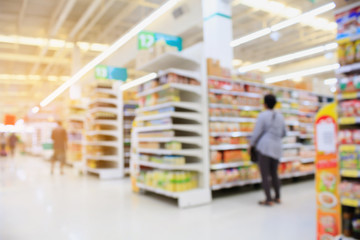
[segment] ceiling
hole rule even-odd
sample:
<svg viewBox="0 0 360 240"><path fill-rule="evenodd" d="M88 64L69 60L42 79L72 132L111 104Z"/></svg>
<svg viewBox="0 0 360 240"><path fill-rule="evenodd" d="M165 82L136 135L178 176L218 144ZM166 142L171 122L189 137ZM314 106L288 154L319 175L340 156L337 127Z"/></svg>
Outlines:
<svg viewBox="0 0 360 240"><path fill-rule="evenodd" d="M0 122L4 113L11 113L21 117L54 89L58 86L80 67L96 56L105 48L159 6L167 0L15 0L0 0L0 66ZM236 59L241 59L244 64L254 63L260 61L331 42L335 39L335 29L327 30L315 28L306 23L294 25L280 31L276 42L269 37L264 37L242 45L234 49L234 55ZM233 31L234 39L280 22L286 19L280 12L265 10L260 7L253 7L251 2L247 0L233 0ZM202 13L193 14L183 25L181 31L176 33L184 38L184 45L188 46L202 40ZM278 0L277 2L305 12L329 2L329 0L316 0L314 4L307 0ZM184 6L189 9L199 9L201 0L184 0ZM273 74L277 74L290 69L289 64L272 68ZM318 16L333 22L333 11ZM133 67L133 59L128 59L126 66ZM251 1L260 2L265 0Z"/></svg>

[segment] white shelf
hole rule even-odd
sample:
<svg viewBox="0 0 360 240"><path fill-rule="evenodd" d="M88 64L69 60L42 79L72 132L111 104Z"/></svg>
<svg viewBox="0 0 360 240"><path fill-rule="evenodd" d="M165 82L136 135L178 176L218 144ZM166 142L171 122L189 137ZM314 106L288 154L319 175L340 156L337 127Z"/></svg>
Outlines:
<svg viewBox="0 0 360 240"><path fill-rule="evenodd" d="M309 139L307 138L311 139L314 138L314 134L300 134L299 138L300 137L302 139Z"/></svg>
<svg viewBox="0 0 360 240"><path fill-rule="evenodd" d="M212 145L210 146L210 150L227 150L242 149L246 149L250 146L247 144L223 144L221 145Z"/></svg>
<svg viewBox="0 0 360 240"><path fill-rule="evenodd" d="M159 77L171 73L192 79L194 79L200 82L201 82L201 78L199 73L195 71L184 70L182 69L173 68L169 68L165 70L160 70L158 74Z"/></svg>
<svg viewBox="0 0 360 240"><path fill-rule="evenodd" d="M296 131L287 131L286 137L288 137L299 136L300 134L300 132Z"/></svg>
<svg viewBox="0 0 360 240"><path fill-rule="evenodd" d="M87 109L87 105L83 104L79 104L77 105L70 105L70 108L74 109L78 109L85 110Z"/></svg>
<svg viewBox="0 0 360 240"><path fill-rule="evenodd" d="M321 106L321 103L317 102L310 101L306 100L301 100L300 103L301 105L310 106Z"/></svg>
<svg viewBox="0 0 360 240"><path fill-rule="evenodd" d="M336 71L337 74L341 74L348 73L355 71L359 71L360 69L360 63L353 63L355 64L346 65L341 67L337 70Z"/></svg>
<svg viewBox="0 0 360 240"><path fill-rule="evenodd" d="M110 161L119 162L120 160L118 156L119 155L105 155L101 156L95 155L86 155L85 158L89 160L102 161Z"/></svg>
<svg viewBox="0 0 360 240"><path fill-rule="evenodd" d="M158 142L162 143L167 142L178 142L192 144L201 144L202 138L200 137L151 137L147 138L138 138L138 141L141 142Z"/></svg>
<svg viewBox="0 0 360 240"><path fill-rule="evenodd" d="M238 91L234 91L222 89L209 89L209 92L217 94L224 94L237 96L241 96L255 98L261 98L262 96L261 94L255 93L242 92Z"/></svg>
<svg viewBox="0 0 360 240"><path fill-rule="evenodd" d="M252 135L252 132L210 132L209 135L213 137L247 137Z"/></svg>
<svg viewBox="0 0 360 240"><path fill-rule="evenodd" d="M185 119L194 120L198 122L201 122L201 115L198 113L179 112L164 112L166 113L162 113L150 115L138 116L136 117L136 121L147 121L160 119L167 118L178 118Z"/></svg>
<svg viewBox="0 0 360 240"><path fill-rule="evenodd" d="M282 113L290 114L299 115L300 111L299 113L299 110L289 109L280 109L279 111Z"/></svg>
<svg viewBox="0 0 360 240"><path fill-rule="evenodd" d="M210 168L212 170L218 170L222 169L235 168L245 166L249 166L253 165L253 163L249 161L243 161L239 162L223 163L216 164L212 164Z"/></svg>
<svg viewBox="0 0 360 240"><path fill-rule="evenodd" d="M191 163L182 165L178 165L164 164L151 162L143 161L138 161L137 163L142 166L165 170L175 170L194 171L201 172L203 171L202 166L202 164L198 163Z"/></svg>
<svg viewBox="0 0 360 240"><path fill-rule="evenodd" d="M338 96L338 100L350 100L360 98L360 92L352 92L350 93L339 93Z"/></svg>
<svg viewBox="0 0 360 240"><path fill-rule="evenodd" d="M215 121L224 122L232 122L249 123L254 123L256 122L256 118L248 118L232 117L210 117L209 120L215 122Z"/></svg>
<svg viewBox="0 0 360 240"><path fill-rule="evenodd" d="M289 144L282 144L282 148L284 149L299 148L303 145L302 144L296 143L293 143Z"/></svg>
<svg viewBox="0 0 360 240"><path fill-rule="evenodd" d="M135 112L127 112L125 111L123 115L127 117L135 117L136 116Z"/></svg>
<svg viewBox="0 0 360 240"><path fill-rule="evenodd" d="M301 157L297 156L293 156L295 157L282 157L280 160L281 163L288 162L297 161L301 160Z"/></svg>
<svg viewBox="0 0 360 240"><path fill-rule="evenodd" d="M101 88L95 88L95 90L94 88L95 92L100 93L109 94L115 96L117 96L116 90L115 92L113 89ZM113 99L115 99L114 97Z"/></svg>
<svg viewBox="0 0 360 240"><path fill-rule="evenodd" d="M119 137L119 133L115 130L91 130L93 131L88 131L87 130L86 135L89 136L104 135L109 136Z"/></svg>
<svg viewBox="0 0 360 240"><path fill-rule="evenodd" d="M86 142L86 145L89 146L98 146L113 147L117 147L119 146L119 142L117 141L95 141L91 142L90 141Z"/></svg>
<svg viewBox="0 0 360 240"><path fill-rule="evenodd" d="M84 117L86 116L78 115L70 115L69 117L69 121L75 121L84 122L86 118Z"/></svg>
<svg viewBox="0 0 360 240"><path fill-rule="evenodd" d="M278 103L279 102L286 103L298 103L299 101L299 99L287 98L277 98Z"/></svg>
<svg viewBox="0 0 360 240"><path fill-rule="evenodd" d="M164 190L159 188L151 187L141 183L137 182L136 184L138 188L144 190L148 191L162 195L172 198L177 199L181 193L177 192L172 192Z"/></svg>
<svg viewBox="0 0 360 240"><path fill-rule="evenodd" d="M168 124L164 125L156 126L140 127L136 127L136 130L139 132L150 132L168 130L176 130L180 131L193 132L201 134L202 133L201 126L202 125L196 124Z"/></svg>
<svg viewBox="0 0 360 240"><path fill-rule="evenodd" d="M120 122L117 120L94 120L90 122L90 124L95 125L95 124L102 125L108 125L115 126L119 127L120 126Z"/></svg>
<svg viewBox="0 0 360 240"><path fill-rule="evenodd" d="M168 83L151 89L148 89L144 91L137 94L138 97L142 97L159 92L160 91L172 88L197 94L201 95L201 87L196 85L183 84L177 83Z"/></svg>
<svg viewBox="0 0 360 240"><path fill-rule="evenodd" d="M110 104L118 105L118 101L117 99L105 98L98 98L96 99L95 99L91 101L90 100L89 106L93 104L99 103L103 103Z"/></svg>
<svg viewBox="0 0 360 240"><path fill-rule="evenodd" d="M297 126L301 123L300 122L295 120L290 120L292 121L285 121L286 126L287 125L293 126Z"/></svg>
<svg viewBox="0 0 360 240"><path fill-rule="evenodd" d="M87 167L86 170L91 173L98 174L101 180L102 179L112 179L119 178L123 177L123 175L120 169L113 169L115 168L109 169L104 169L98 168L94 169L94 168Z"/></svg>
<svg viewBox="0 0 360 240"><path fill-rule="evenodd" d="M315 145L308 145L302 144L301 146L302 150L304 148L308 149L315 150Z"/></svg>
<svg viewBox="0 0 360 240"><path fill-rule="evenodd" d="M197 103L187 102L167 102L169 103L157 104L159 105L149 106L145 107L136 109L136 113L148 112L149 111L154 111L165 108L174 107L181 108L194 111L201 112L201 105Z"/></svg>
<svg viewBox="0 0 360 240"><path fill-rule="evenodd" d="M308 163L314 163L315 162L315 158L301 158L301 163L305 164Z"/></svg>
<svg viewBox="0 0 360 240"><path fill-rule="evenodd" d="M126 105L136 105L134 106L138 105L138 102L134 100L127 100L129 101L124 101L123 104Z"/></svg>
<svg viewBox="0 0 360 240"><path fill-rule="evenodd" d="M175 52L169 52L163 54L159 56L147 63L141 66L137 67L138 70L149 72L157 72L157 71L171 68L175 66L178 68L183 69L193 69L198 68L199 64L193 60L189 58L185 57L179 53Z"/></svg>
<svg viewBox="0 0 360 240"><path fill-rule="evenodd" d="M229 109L243 110L246 111L261 111L262 109L262 107L258 106L260 107L243 106L238 105L224 104L210 103L209 106L211 108Z"/></svg>
<svg viewBox="0 0 360 240"><path fill-rule="evenodd" d="M118 110L117 108L105 107L94 107L96 108L91 108L88 112L91 114L98 112L105 112L109 113L118 114Z"/></svg>
<svg viewBox="0 0 360 240"><path fill-rule="evenodd" d="M225 183L214 185L210 188L213 190L217 190L235 187L238 186L243 186L247 185L260 183L262 181L259 179L254 179L252 180L244 180L226 183ZM306 172L295 172L291 173L283 174L278 177L281 179L286 179L290 178L307 176L315 174L314 173L314 171L310 171Z"/></svg>
<svg viewBox="0 0 360 240"><path fill-rule="evenodd" d="M191 149L175 150L157 149L138 148L137 151L140 153L159 155L176 155L187 156L202 157L202 149Z"/></svg>

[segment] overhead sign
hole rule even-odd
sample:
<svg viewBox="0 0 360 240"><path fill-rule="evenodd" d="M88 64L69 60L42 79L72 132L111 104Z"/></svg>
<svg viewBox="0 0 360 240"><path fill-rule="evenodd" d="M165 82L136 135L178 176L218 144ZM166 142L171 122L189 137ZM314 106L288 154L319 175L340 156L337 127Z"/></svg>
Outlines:
<svg viewBox="0 0 360 240"><path fill-rule="evenodd" d="M177 51L182 51L182 38L181 38L177 36L168 35L160 33L156 33L152 32L143 31L138 34L138 49L141 50L146 50L154 46L156 42L163 41L165 41L166 44L170 46L175 47L179 50Z"/></svg>
<svg viewBox="0 0 360 240"><path fill-rule="evenodd" d="M99 65L95 67L95 78L98 79L106 79L115 80L126 81L128 77L127 70L126 68L121 68L103 65Z"/></svg>

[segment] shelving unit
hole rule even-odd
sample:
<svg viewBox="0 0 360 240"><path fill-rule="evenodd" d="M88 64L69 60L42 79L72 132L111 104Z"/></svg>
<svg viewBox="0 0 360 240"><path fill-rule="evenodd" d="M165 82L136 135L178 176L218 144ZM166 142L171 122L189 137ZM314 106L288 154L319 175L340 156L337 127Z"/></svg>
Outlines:
<svg viewBox="0 0 360 240"><path fill-rule="evenodd" d="M120 178L125 175L123 145L123 131L122 127L123 117L123 105L121 92L119 90L120 82L108 80L108 88L97 85L93 88L93 93L91 97L87 114L88 114L88 119L86 133L86 149L85 162L86 172L98 175L100 179L107 179Z"/></svg>
<svg viewBox="0 0 360 240"><path fill-rule="evenodd" d="M66 160L66 164L70 166L74 167L75 171L78 173L84 172L84 161L86 152L85 151L85 138L84 134L85 128L85 118L87 106L85 99L81 99L75 100L70 101L69 108L69 112L67 120L68 145L68 148Z"/></svg>
<svg viewBox="0 0 360 240"><path fill-rule="evenodd" d="M204 129L201 123L205 120L201 106L204 98L200 74L200 65L195 61L186 57L179 53L165 53L139 69L151 72L158 72L158 78L140 86L138 93L139 101L139 107L136 111L136 116L132 136L131 174L136 183L135 189L151 192L172 198L177 199L179 207L185 207L208 203L211 199L211 194L208 184L208 163L203 154L209 151L204 141Z"/></svg>
<svg viewBox="0 0 360 240"><path fill-rule="evenodd" d="M260 182L259 175L255 165L250 163L250 157L247 152L248 147L248 139L251 135L256 122L257 115L262 109L262 98L264 93L271 92L278 96L278 110L284 115L286 123L288 127L287 136L283 145L284 152L284 156L280 161L280 169L286 169L293 165L291 172L283 173L280 171L282 179L289 178L294 178L314 174L315 147L313 143L314 129L314 117L319 107L324 103L330 101L330 97L316 94L301 90L270 86L257 83L244 81L240 79L232 79L213 76L208 76L209 99L210 149L210 158L211 190L217 190L239 186L243 186ZM233 179L229 181L217 184L222 181L222 177ZM237 178L245 178L252 178L236 181ZM284 94L279 97L279 93Z"/></svg>

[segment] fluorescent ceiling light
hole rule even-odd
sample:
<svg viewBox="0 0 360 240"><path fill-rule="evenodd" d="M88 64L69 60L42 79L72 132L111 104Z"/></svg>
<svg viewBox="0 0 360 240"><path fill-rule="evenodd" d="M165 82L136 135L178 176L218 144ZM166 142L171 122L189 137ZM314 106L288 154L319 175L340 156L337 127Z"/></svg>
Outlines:
<svg viewBox="0 0 360 240"><path fill-rule="evenodd" d="M247 42L248 42L261 37L269 34L270 32L271 34L271 30L270 28L266 28L264 29L263 29L245 36L232 41L230 44L231 47L235 47Z"/></svg>
<svg viewBox="0 0 360 240"><path fill-rule="evenodd" d="M12 80L27 81L25 80L39 81L43 79L44 79L44 77L39 75L22 75L4 74L0 74L0 80ZM56 81L60 80L65 81L69 79L71 77L67 76L48 76L46 79L49 81Z"/></svg>
<svg viewBox="0 0 360 240"><path fill-rule="evenodd" d="M57 48L57 49L62 48L65 46L67 48L73 48L75 44L58 39L50 39L49 41L45 38L38 38L28 37L13 35L0 35L0 43L4 43L17 44L33 46L42 47ZM105 50L105 49L109 46L105 44L95 43L92 44L87 42L79 42L78 45L81 50L86 51L90 49L92 51L99 51L101 52Z"/></svg>
<svg viewBox="0 0 360 240"><path fill-rule="evenodd" d="M40 108L38 106L34 106L36 107L33 107L31 111L33 111L31 112L35 114L39 112Z"/></svg>
<svg viewBox="0 0 360 240"><path fill-rule="evenodd" d="M231 47L236 47L240 45L258 38L265 36L274 31L278 31L280 30L298 23L304 23L313 27L322 29L331 30L336 29L336 23L330 23L327 19L313 18L318 15L329 11L335 8L335 3L331 3L327 4L315 9L297 16L293 16L293 17L289 19L274 25L269 28L266 28L250 34L239 38L235 40L233 40L230 44ZM252 1L253 5L249 3L248 5L253 6L257 2L262 5L271 3L271 1ZM248 1L239 1L241 3ZM292 12L296 12L294 9ZM311 19L311 21L308 20Z"/></svg>
<svg viewBox="0 0 360 240"><path fill-rule="evenodd" d="M238 66L242 64L242 60L238 59L233 59L232 62L233 66Z"/></svg>
<svg viewBox="0 0 360 240"><path fill-rule="evenodd" d="M332 85L336 84L338 80L336 79L338 78L331 78L329 79L325 79L324 82L325 85Z"/></svg>
<svg viewBox="0 0 360 240"><path fill-rule="evenodd" d="M338 64L331 64L333 65L328 65L320 67L304 70L288 74L274 77L272 77L265 79L265 83L273 83L291 79L313 75L319 74L321 73L333 71L339 68L341 66Z"/></svg>
<svg viewBox="0 0 360 240"><path fill-rule="evenodd" d="M120 86L120 90L123 91L125 91L134 87L138 86L156 78L157 78L158 75L155 73L151 73L147 75L124 84Z"/></svg>
<svg viewBox="0 0 360 240"><path fill-rule="evenodd" d="M300 22L308 18L310 18L329 11L335 8L336 6L334 2L327 4L318 8L317 8L305 13L298 16L282 22L278 23L271 27L271 30L274 31L278 31L287 27L291 26Z"/></svg>
<svg viewBox="0 0 360 240"><path fill-rule="evenodd" d="M270 72L271 70L272 69L268 66L267 66L260 68L260 71L266 73Z"/></svg>
<svg viewBox="0 0 360 240"><path fill-rule="evenodd" d="M67 89L79 80L88 72L116 51L134 37L141 31L151 24L155 20L161 16L177 4L181 0L169 0L164 4L143 20L119 39L103 52L84 66L74 75L67 81L58 88L42 101L40 104L43 107L47 105Z"/></svg>
<svg viewBox="0 0 360 240"><path fill-rule="evenodd" d="M240 73L244 73L250 71L263 68L269 66L275 65L291 61L305 57L320 53L323 53L327 51L334 50L338 47L338 43L332 43L312 48L294 53L274 58L242 67L238 69Z"/></svg>

